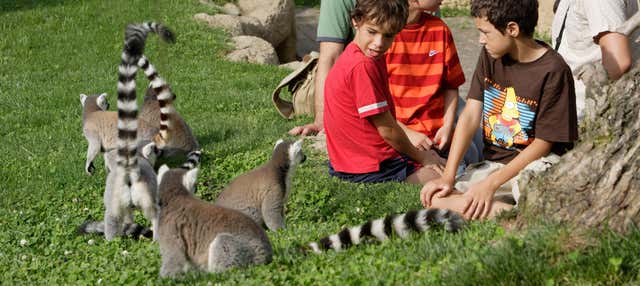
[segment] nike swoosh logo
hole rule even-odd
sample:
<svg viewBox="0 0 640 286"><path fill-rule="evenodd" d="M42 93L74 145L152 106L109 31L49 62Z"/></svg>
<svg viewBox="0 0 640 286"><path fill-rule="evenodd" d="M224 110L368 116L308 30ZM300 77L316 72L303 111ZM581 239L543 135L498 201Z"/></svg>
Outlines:
<svg viewBox="0 0 640 286"><path fill-rule="evenodd" d="M438 51L436 50L430 50L428 54L430 58L431 57L432 57L438 53Z"/></svg>

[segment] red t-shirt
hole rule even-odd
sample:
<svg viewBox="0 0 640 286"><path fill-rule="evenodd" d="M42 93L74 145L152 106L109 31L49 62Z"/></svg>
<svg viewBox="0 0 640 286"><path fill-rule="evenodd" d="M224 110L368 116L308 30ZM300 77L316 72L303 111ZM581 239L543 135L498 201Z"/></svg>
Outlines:
<svg viewBox="0 0 640 286"><path fill-rule="evenodd" d="M384 56L377 59L366 57L355 43L350 43L331 69L325 81L324 98L324 123L329 159L334 170L341 172L358 174L379 171L379 163L387 159L394 158L400 156L379 134L375 126L367 117L389 111L395 116L392 98L389 91L387 73Z"/></svg>
<svg viewBox="0 0 640 286"><path fill-rule="evenodd" d="M409 24L395 37L394 42L386 54L387 67L389 76L389 86L395 105L397 120L414 130L424 133L433 139L438 129L444 124L445 101L442 91L446 89L454 89L459 87L465 80L452 36L448 27L440 18L423 13L420 20L417 24Z"/></svg>

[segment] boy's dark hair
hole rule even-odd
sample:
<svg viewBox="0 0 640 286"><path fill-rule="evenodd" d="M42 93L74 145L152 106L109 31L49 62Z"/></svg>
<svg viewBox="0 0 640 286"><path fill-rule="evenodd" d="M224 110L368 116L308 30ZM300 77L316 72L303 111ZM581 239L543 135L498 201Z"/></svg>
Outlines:
<svg viewBox="0 0 640 286"><path fill-rule="evenodd" d="M471 0L471 16L481 18L486 17L488 21L504 34L508 23L513 22L517 23L521 31L527 36L532 37L538 20L538 0L533 0Z"/></svg>
<svg viewBox="0 0 640 286"><path fill-rule="evenodd" d="M408 16L408 0L357 0L355 7L351 13L351 18L357 23L369 22L373 24L382 26L389 29L392 33L396 34L402 30L406 24Z"/></svg>

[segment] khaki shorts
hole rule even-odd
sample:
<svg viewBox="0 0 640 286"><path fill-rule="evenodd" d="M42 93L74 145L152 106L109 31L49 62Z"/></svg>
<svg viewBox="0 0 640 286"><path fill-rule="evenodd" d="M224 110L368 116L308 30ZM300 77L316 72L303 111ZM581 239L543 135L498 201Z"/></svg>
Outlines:
<svg viewBox="0 0 640 286"><path fill-rule="evenodd" d="M457 178L455 186L456 189L462 192L466 192L470 186L488 177L489 175L505 166L505 164L489 161L483 161L478 163L472 164ZM528 165L516 176L504 184L496 191L496 195L511 194L517 204L520 194L520 189L518 185L518 180L521 174L526 171L530 171L534 173L539 173L546 170L559 161L560 157L555 154L551 154L532 162Z"/></svg>

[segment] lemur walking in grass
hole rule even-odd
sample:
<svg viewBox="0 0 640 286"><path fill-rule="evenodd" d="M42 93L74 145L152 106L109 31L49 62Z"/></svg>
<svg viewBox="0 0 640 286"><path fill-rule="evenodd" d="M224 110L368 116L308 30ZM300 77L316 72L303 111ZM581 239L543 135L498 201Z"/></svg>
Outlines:
<svg viewBox="0 0 640 286"><path fill-rule="evenodd" d="M170 87L158 74L155 68L143 54L136 64L143 70L150 83L146 93L139 117L138 124L138 139L143 140L152 140L162 151L161 157L172 158L184 155L191 151L201 149L192 131L173 106L175 96L172 92ZM117 112L108 111L107 93L88 96L81 93L80 98L83 108L83 132L88 142L87 158L84 171L90 176L96 170L92 162L99 153L116 149L117 127ZM174 42L173 36L170 32L163 39L168 42Z"/></svg>
<svg viewBox="0 0 640 286"><path fill-rule="evenodd" d="M312 242L308 244L308 248L315 253L319 253L331 249L339 251L368 240L384 241L395 235L403 239L407 237L412 232L424 232L438 225L442 225L446 231L453 232L459 231L464 225L464 221L461 215L455 212L444 209L423 209L385 217L369 221L366 223L358 226L342 229L339 233L330 235L320 239L318 242Z"/></svg>
<svg viewBox="0 0 640 286"><path fill-rule="evenodd" d="M291 181L296 168L301 163L305 161L306 157L302 150L302 139L294 142L277 141L270 160L262 165L233 179L218 196L216 204L225 207L238 210L246 214L260 225L265 225L272 231L285 227L284 210L291 188Z"/></svg>

